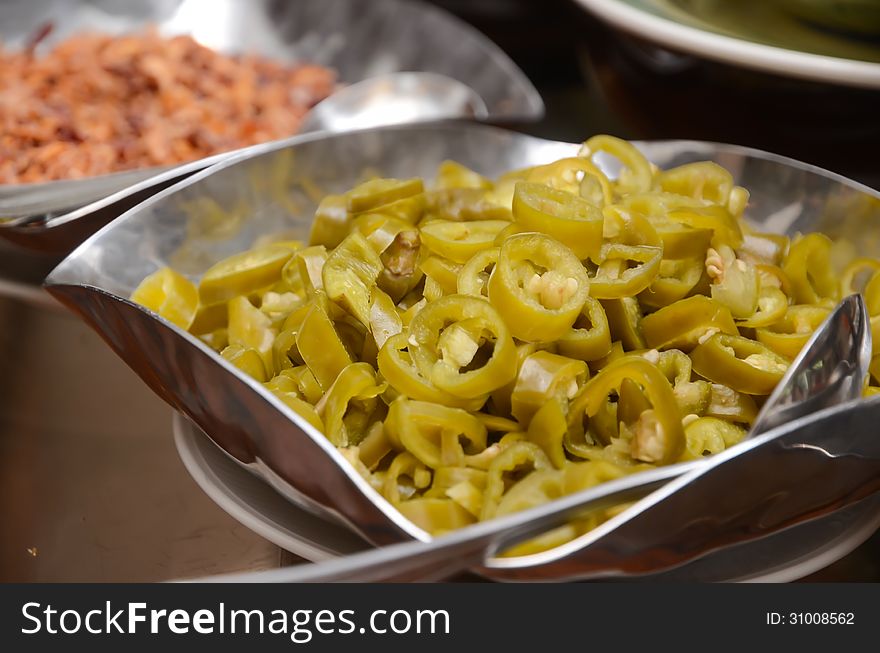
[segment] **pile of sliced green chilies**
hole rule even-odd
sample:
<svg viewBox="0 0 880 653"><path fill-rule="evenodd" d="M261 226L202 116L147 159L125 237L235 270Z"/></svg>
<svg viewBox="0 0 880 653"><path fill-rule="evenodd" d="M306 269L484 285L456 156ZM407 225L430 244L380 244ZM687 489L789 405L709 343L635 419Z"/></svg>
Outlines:
<svg viewBox="0 0 880 653"><path fill-rule="evenodd" d="M342 195L326 196L316 211L309 244L279 240L230 257L211 267L197 284L167 267L147 277L131 298L201 338L327 436L380 493L416 524L435 534L521 509L640 470L716 453L740 441L792 359L842 295L861 290L867 297L874 327L880 326L880 261L857 258L843 272L832 269L832 241L817 232L790 238L756 231L743 218L749 194L718 164L704 161L660 171L629 143L607 135L588 139L578 156L506 174L494 182L456 163L446 160L429 186L420 179L371 179ZM553 546L595 526L615 511L604 510L520 547L520 553ZM599 151L618 159L623 170L611 180L592 161Z"/></svg>

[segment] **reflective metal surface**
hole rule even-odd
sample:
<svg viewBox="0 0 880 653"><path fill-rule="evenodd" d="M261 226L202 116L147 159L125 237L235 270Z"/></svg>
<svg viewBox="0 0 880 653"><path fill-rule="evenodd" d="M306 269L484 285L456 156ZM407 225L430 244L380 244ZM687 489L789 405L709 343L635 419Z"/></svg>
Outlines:
<svg viewBox="0 0 880 653"><path fill-rule="evenodd" d="M426 71L446 75L468 85L485 103L488 118L495 121L534 120L543 115L543 103L531 83L501 50L471 27L438 8L413 0L176 0L152 2L97 2L93 0L10 0L0 4L0 40L7 48L21 46L40 27L51 22L55 29L46 40L46 45L85 29L119 34L155 24L162 34L190 34L201 43L223 52L255 52L286 61L307 60L336 69L342 83L351 83L373 76L398 71ZM158 174L160 169L130 171L81 180L0 186L0 217L33 216L57 217ZM0 220L0 235L8 235L24 245L45 248L41 225L5 227ZM190 173L225 157L227 153L186 165ZM56 247L62 234L54 233L45 240ZM68 217L56 227L68 226L73 218ZM105 208L97 205L90 212Z"/></svg>
<svg viewBox="0 0 880 653"><path fill-rule="evenodd" d="M664 494L662 504L653 495L588 533L586 544L574 541L545 553L518 558L495 558L484 574L509 580L575 580L651 574L668 569L738 542L750 542L857 503L880 490L880 438L874 437L876 421L880 418L880 397L833 408L788 424L743 445L748 451L729 450L713 459L711 467L686 474L654 494ZM249 582L411 581L440 579L485 560L486 556L582 514L589 491L563 497L548 504L463 528L427 544L410 542L382 548L309 566L240 575L232 579ZM783 543L776 542L776 555L783 560L790 554ZM732 493L729 488L750 483L756 491ZM880 503L871 499L875 512ZM786 474L773 473L785 468ZM735 568L726 570L735 576Z"/></svg>
<svg viewBox="0 0 880 653"><path fill-rule="evenodd" d="M762 432L830 406L860 397L872 357L872 335L867 306L862 295L851 295L843 300L812 335L768 398L752 425L752 432Z"/></svg>
<svg viewBox="0 0 880 653"><path fill-rule="evenodd" d="M485 103L479 95L468 86L448 76L425 72L397 72L369 78L342 88L311 109L300 126L300 133L319 131L348 131L388 125L428 122L450 119L487 119L489 114Z"/></svg>
<svg viewBox="0 0 880 653"><path fill-rule="evenodd" d="M106 346L99 337L37 287L8 283L0 284L0 513L4 518L0 542L0 579L4 582L41 582L154 581L274 567L291 558L226 515L190 480L172 444L171 412ZM0 247L0 275L7 258Z"/></svg>
<svg viewBox="0 0 880 653"><path fill-rule="evenodd" d="M880 438L876 438L876 424L880 416L880 398L875 397L837 406L794 421L715 456L707 464L676 479L589 533L589 542L571 542L579 549L573 554L546 562L571 578L638 575L669 569L737 543L747 543L800 525L827 514L863 502L863 508L876 511L880 503L875 495L880 489ZM546 575L540 564L530 565L512 558L506 568L511 579L541 579ZM493 562L500 567L506 562L499 558ZM737 487L748 487L748 491L730 491Z"/></svg>
<svg viewBox="0 0 880 653"><path fill-rule="evenodd" d="M620 574L620 560L600 553L609 547L604 541L620 539L615 529L603 526L555 549L519 558L486 560L512 545L559 526L586 512L641 499L635 506L614 521L627 531L624 575L651 573L675 567L738 543L760 539L791 525L807 522L868 496L880 488L880 455L859 474L814 465L810 469L847 480L845 488L839 483L815 484L800 492L810 495L813 502L805 512L803 496L791 506L777 506L778 516L773 524L752 523L753 507L764 502L766 483L744 484L735 502L722 499L733 484L776 462L778 446L815 450L815 428L797 420L828 407L860 399L870 357L871 341L867 310L860 295L846 297L814 333L763 408L748 439L760 438L758 445L744 443L710 460L658 468L616 479L553 502L469 528L428 543L396 545L307 569L287 570L256 576L261 579L291 582L406 580L439 579L481 563L487 565L495 577L510 569L517 578L521 567L529 567L526 578L564 580ZM833 450L852 456L867 444L880 449L880 439L874 437L872 420L880 417L880 400L872 413L857 424L857 432L848 434L845 448L834 442ZM785 496L804 473L796 465L780 465L770 479ZM645 554L640 544L658 536L658 530L664 532L665 555ZM709 542L686 529L696 520L714 520ZM643 498L645 492L663 485L679 473L683 478L669 485L675 492L665 489ZM789 422L772 434L760 437L768 427ZM691 508L708 498L698 512ZM639 530L641 523L648 523L647 533ZM590 561L590 566L578 564L582 557ZM730 525L745 527L742 532Z"/></svg>
<svg viewBox="0 0 880 653"><path fill-rule="evenodd" d="M676 569L644 577L615 577L616 581L649 579L676 582L790 582L805 578L809 580L872 580L878 577L878 569L872 556L872 542L865 543L880 525L880 499L875 499L873 508L858 504L765 538L718 551ZM259 478L235 462L191 422L177 413L174 418L175 443L187 470L205 492L233 517L280 547L315 562L364 551L370 547L364 542L352 541L354 535L344 527L318 519L299 509ZM457 578L478 578L472 573Z"/></svg>
<svg viewBox="0 0 880 653"><path fill-rule="evenodd" d="M413 538L430 539L370 488L323 437L258 384L243 375L199 341L124 299L142 278L165 263L195 277L225 255L248 248L259 235L282 231L293 237L305 237L316 201L305 189L339 192L353 185L368 170L389 176L431 176L438 162L449 157L492 177L507 169L540 163L576 152L577 145L537 139L485 126L465 124L388 128L322 137L308 137L286 146L266 146L261 154L229 160L147 200L85 243L52 273L46 283L53 294L82 315L158 394L186 414L240 462L257 467L295 500L349 523L375 543L383 544ZM784 158L736 147L684 141L642 142L641 147L652 161L663 167L709 158L728 168L753 193L748 218L778 231L852 229L860 236L852 246L868 254L878 242L865 234L880 211L877 193L845 179Z"/></svg>

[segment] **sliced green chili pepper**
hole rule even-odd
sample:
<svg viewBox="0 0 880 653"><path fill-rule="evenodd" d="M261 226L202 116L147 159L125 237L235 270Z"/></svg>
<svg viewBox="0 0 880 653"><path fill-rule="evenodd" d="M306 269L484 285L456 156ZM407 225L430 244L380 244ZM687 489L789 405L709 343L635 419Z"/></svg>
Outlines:
<svg viewBox="0 0 880 653"><path fill-rule="evenodd" d="M638 383L653 408L642 413L634 426L631 453L634 459L660 464L667 464L677 459L684 447L684 436L681 419L671 385L657 367L640 356L628 355L611 362L586 384L578 397L572 403L571 414L585 414L589 417L597 414L610 393L619 391L625 378Z"/></svg>
<svg viewBox="0 0 880 653"><path fill-rule="evenodd" d="M737 329L729 310L708 297L697 295L676 302L644 317L641 322L642 332L647 346L658 350L677 349L687 352L697 345L700 339L717 332L738 335Z"/></svg>
<svg viewBox="0 0 880 653"><path fill-rule="evenodd" d="M456 502L450 499L432 498L417 498L400 502L396 507L409 520L424 530L436 536L474 523L476 519Z"/></svg>
<svg viewBox="0 0 880 653"><path fill-rule="evenodd" d="M790 246L783 268L792 285L792 297L795 304L817 304L824 300L838 301L840 289L838 281L831 264L831 240L825 235L814 233L797 238Z"/></svg>
<svg viewBox="0 0 880 653"><path fill-rule="evenodd" d="M783 319L788 308L788 297L778 288L771 286L761 287L758 297L757 309L751 316L738 322L739 327L751 328L764 327L769 326Z"/></svg>
<svg viewBox="0 0 880 653"><path fill-rule="evenodd" d="M388 338L378 354L377 361L379 371L384 379L403 396L418 400L431 402L471 411L479 410L486 400L485 395L470 399L461 398L439 389L420 373L418 369L413 363L407 350L409 346L407 333L401 333Z"/></svg>
<svg viewBox="0 0 880 653"><path fill-rule="evenodd" d="M478 518L482 510L482 498L483 492L468 481L464 481L451 487L445 491L445 495L461 506L468 512L476 518Z"/></svg>
<svg viewBox="0 0 880 653"><path fill-rule="evenodd" d="M504 449L494 458L489 466L483 501L483 508L480 519L484 520L494 517L499 504L509 482L508 477L515 474L522 474L523 470L549 470L553 467L543 450L537 445L530 442L521 441L513 444Z"/></svg>
<svg viewBox="0 0 880 653"><path fill-rule="evenodd" d="M497 263L488 283L489 300L509 325L514 336L527 341L549 341L559 338L567 333L580 313L589 291L589 281L581 263L568 248L546 235L529 233L511 236L502 245Z"/></svg>
<svg viewBox="0 0 880 653"><path fill-rule="evenodd" d="M589 371L585 362L568 358L544 351L537 351L526 358L520 366L515 385L511 395L511 411L515 419L525 428L538 410L552 398L571 399L577 392L579 388L589 377Z"/></svg>
<svg viewBox="0 0 880 653"><path fill-rule="evenodd" d="M377 348L381 349L389 338L402 332L403 326L399 312L390 296L377 287L373 287L371 291L369 323L370 330Z"/></svg>
<svg viewBox="0 0 880 653"><path fill-rule="evenodd" d="M228 303L228 339L230 344L253 349L258 353L263 361L266 370L274 370L273 345L277 332L272 328L271 319L251 304L246 297L240 296L235 298Z"/></svg>
<svg viewBox="0 0 880 653"><path fill-rule="evenodd" d="M378 286L396 301L400 300L409 292L415 288L423 276L418 267L418 263L421 252L421 239L418 230L408 230L399 232L389 246L381 252L380 258L384 267L379 277Z"/></svg>
<svg viewBox="0 0 880 653"><path fill-rule="evenodd" d="M788 368L789 362L761 343L746 338L721 333L717 333L694 348L690 355L696 372L708 380L725 385L737 391L755 395L767 395L773 390Z"/></svg>
<svg viewBox="0 0 880 653"><path fill-rule="evenodd" d="M438 256L430 256L422 262L420 266L425 275L434 280L439 285L442 290L442 294L455 294L457 291L457 282L459 273L463 266L460 264L445 258Z"/></svg>
<svg viewBox="0 0 880 653"><path fill-rule="evenodd" d="M309 247L296 252L283 269L282 274L284 279L291 284L297 283L302 286L307 295L311 296L323 288L322 270L327 258L327 251L323 245Z"/></svg>
<svg viewBox="0 0 880 653"><path fill-rule="evenodd" d="M603 226L603 237L607 246L613 244L634 247L646 247L662 249L663 243L661 238L651 221L642 214L635 211L626 211L617 206L607 206L603 208L604 221Z"/></svg>
<svg viewBox="0 0 880 653"><path fill-rule="evenodd" d="M446 491L451 488L466 482L481 491L485 488L487 476L487 471L466 467L440 467L434 470L433 480L431 488L432 495L437 496L446 496Z"/></svg>
<svg viewBox="0 0 880 653"><path fill-rule="evenodd" d="M185 277L168 267L164 267L149 275L140 283L131 296L132 301L152 310L174 324L185 330L195 326L195 320L204 313L199 308L199 292L195 285ZM202 334L220 327L225 321L225 307L220 313L221 320L201 321L192 333Z"/></svg>
<svg viewBox="0 0 880 653"><path fill-rule="evenodd" d="M873 354L880 354L880 271L877 271L871 278L865 286L864 295L869 315L872 335L872 342Z"/></svg>
<svg viewBox="0 0 880 653"><path fill-rule="evenodd" d="M304 319L296 337L296 342L300 355L323 389L329 389L340 372L352 362L351 356L343 344L332 322L328 316L320 301L314 301Z"/></svg>
<svg viewBox="0 0 880 653"><path fill-rule="evenodd" d="M494 410L506 415L511 414L511 395L515 386L517 378L524 362L528 357L538 351L546 349L552 350L552 345L548 345L541 343L524 343L516 345L516 366L517 372L516 376L503 386L499 387L491 393L491 399Z"/></svg>
<svg viewBox="0 0 880 653"><path fill-rule="evenodd" d="M645 348L645 342L640 325L642 317L639 302L635 297L626 296L618 299L602 299L601 303L609 326L610 339L620 341L625 350L636 350Z"/></svg>
<svg viewBox="0 0 880 653"><path fill-rule="evenodd" d="M312 373L306 365L299 365L281 371L275 378L283 378L288 379L294 383L298 394L305 398L310 404L316 404L321 398L323 394L323 390Z"/></svg>
<svg viewBox="0 0 880 653"><path fill-rule="evenodd" d="M664 258L672 260L696 260L700 262L704 261L714 232L710 229L702 228L694 228L684 224L669 221L665 219L653 221L652 222L663 244Z"/></svg>
<svg viewBox="0 0 880 653"><path fill-rule="evenodd" d="M845 296L859 292L863 292L874 275L880 271L880 260L862 257L854 260L848 264L841 276L841 296Z"/></svg>
<svg viewBox="0 0 880 653"><path fill-rule="evenodd" d="M521 428L519 423L513 420L503 417L480 412L473 415L482 422L489 432L493 432L508 433L519 430Z"/></svg>
<svg viewBox="0 0 880 653"><path fill-rule="evenodd" d="M755 334L758 342L762 343L779 355L791 359L795 358L814 331L823 322L830 312L829 308L818 306L789 306L782 319L765 328L757 328Z"/></svg>
<svg viewBox="0 0 880 653"><path fill-rule="evenodd" d="M220 355L241 370L259 382L265 382L267 379L267 372L262 358L256 350L250 347L246 347L239 344L232 344L224 348Z"/></svg>
<svg viewBox="0 0 880 653"><path fill-rule="evenodd" d="M611 345L611 349L608 354L594 361L589 361L590 372L594 374L605 367L610 363L624 355L624 349L622 343L619 341L613 341Z"/></svg>
<svg viewBox="0 0 880 653"><path fill-rule="evenodd" d="M461 294L470 295L478 297L488 297L488 279L498 260L500 248L496 247L491 247L476 254L461 267L456 282L457 292Z"/></svg>
<svg viewBox="0 0 880 653"><path fill-rule="evenodd" d="M428 193L418 193L408 197L396 200L392 202L370 209L370 212L377 212L395 219L403 221L411 225L415 225L423 219L426 214L428 206ZM362 215L364 213L356 213L355 217Z"/></svg>
<svg viewBox="0 0 880 653"><path fill-rule="evenodd" d="M581 156L561 159L552 163L533 168L527 175L528 181L547 185L559 190L568 192L581 197L598 206L609 204L613 201L613 193L609 180L601 170L587 158Z"/></svg>
<svg viewBox="0 0 880 653"><path fill-rule="evenodd" d="M274 394L286 405L320 432L324 432L324 425L313 406L300 398L294 393L278 392L274 392Z"/></svg>
<svg viewBox="0 0 880 653"><path fill-rule="evenodd" d="M581 311L571 329L558 340L557 345L558 351L561 355L585 361L596 361L609 354L612 346L611 332L605 310L600 302L594 298L588 296Z"/></svg>
<svg viewBox="0 0 880 653"><path fill-rule="evenodd" d="M310 245L334 248L348 235L351 224L351 215L348 211L348 199L342 195L328 195L322 199L318 206L313 221L309 241Z"/></svg>
<svg viewBox="0 0 880 653"><path fill-rule="evenodd" d="M199 301L206 305L227 301L241 295L246 295L269 286L280 280L282 268L293 255L295 251L288 246L274 244L233 255L215 264L205 272L199 284Z"/></svg>
<svg viewBox="0 0 880 653"><path fill-rule="evenodd" d="M526 182L518 182L513 197L512 209L515 221L527 230L545 233L561 242L567 243L576 256L580 259L596 256L602 243L602 230L604 218L601 209L596 205L568 192L542 184Z"/></svg>
<svg viewBox="0 0 880 653"><path fill-rule="evenodd" d="M754 265L738 258L732 248L726 245L722 245L717 248L709 248L706 259L706 269L713 282L711 286L711 298L727 307L735 318L746 318L754 314L758 306L759 292L759 282L758 273Z"/></svg>
<svg viewBox="0 0 880 653"><path fill-rule="evenodd" d="M418 459L408 452L403 452L394 457L386 473L382 493L392 504L399 504L401 500L408 499L417 491L429 486L432 478L431 471ZM406 496L402 496L404 487L408 490ZM404 479L408 479L408 483L404 483Z"/></svg>
<svg viewBox="0 0 880 653"><path fill-rule="evenodd" d="M698 200L707 200L716 204L726 206L734 185L732 175L725 169L713 162L703 161L683 165L663 171L657 177L658 184L663 191L691 197Z"/></svg>
<svg viewBox="0 0 880 653"><path fill-rule="evenodd" d="M500 204L492 198L493 191L474 188L450 188L435 190L427 193L427 217L450 221L457 221L462 222L488 220L500 220L510 222L512 218L509 201L505 204Z"/></svg>
<svg viewBox="0 0 880 653"><path fill-rule="evenodd" d="M373 368L367 363L358 362L350 364L343 369L315 407L325 426L325 435L336 446L350 446L358 444L366 435L369 427L375 419L376 409L385 407L376 398L386 389L386 384L377 381Z"/></svg>
<svg viewBox="0 0 880 653"><path fill-rule="evenodd" d="M276 375L286 369L292 368L295 362L301 362L296 342L297 331L292 329L287 330L282 330L275 338L272 345L272 369Z"/></svg>
<svg viewBox="0 0 880 653"><path fill-rule="evenodd" d="M411 453L420 461L432 469L444 466L464 466L465 455L480 452L486 448L487 431L484 425L467 411L438 404L401 398L392 403L385 421L385 428L392 443Z"/></svg>
<svg viewBox="0 0 880 653"><path fill-rule="evenodd" d="M205 335L227 327L228 309L225 303L220 303L211 305L199 305L190 325L189 324L188 331L196 335ZM140 301L132 294L132 301L135 301L155 310L161 315L163 310L158 310L152 307L155 305L162 306L159 304L149 305L146 301ZM179 323L167 317L165 318L179 325L185 322L185 318ZM195 303L198 303L197 291L193 285L195 293Z"/></svg>
<svg viewBox="0 0 880 653"><path fill-rule="evenodd" d="M541 470L532 472L526 477L515 483L503 496L494 512L494 516L498 517L531 508L546 503L562 496L563 492L562 486L563 476L559 470Z"/></svg>
<svg viewBox="0 0 880 653"><path fill-rule="evenodd" d="M702 417L689 422L685 428L686 448L682 458L687 461L701 458L706 455L719 453L741 441L746 436L746 430L730 422L712 417Z"/></svg>
<svg viewBox="0 0 880 653"><path fill-rule="evenodd" d="M463 398L476 398L510 382L516 372L516 356L514 343L507 327L498 312L487 301L464 295L450 295L428 304L414 317L410 327L410 352L421 373L440 389Z"/></svg>
<svg viewBox="0 0 880 653"><path fill-rule="evenodd" d="M508 225L508 222L499 220L485 220L465 222L458 222L439 220L433 220L421 225L421 240L432 252L458 263L464 263L478 252L492 245L498 232Z"/></svg>
<svg viewBox="0 0 880 653"><path fill-rule="evenodd" d="M382 261L364 237L358 231L353 231L328 257L322 269L323 286L328 298L342 307L367 327L370 322L370 292L383 268Z"/></svg>
<svg viewBox="0 0 880 653"><path fill-rule="evenodd" d="M624 167L621 171L616 183L624 194L647 192L652 186L653 173L647 159L631 144L621 139L605 135L599 135L591 138L585 142L579 155L586 157L592 157L599 152L607 153L619 160Z"/></svg>
<svg viewBox="0 0 880 653"><path fill-rule="evenodd" d="M439 189L460 188L491 189L493 185L491 181L485 177L461 164L450 160L445 160L438 166L435 187Z"/></svg>
<svg viewBox="0 0 880 653"><path fill-rule="evenodd" d="M754 422L758 412L756 404L753 398L747 394L741 393L723 385L712 383L710 387L710 401L705 411L705 416L718 418L737 423L750 424Z"/></svg>
<svg viewBox="0 0 880 653"><path fill-rule="evenodd" d="M873 379L877 385L880 385L880 355L874 355L869 366L869 371L870 375Z"/></svg>
<svg viewBox="0 0 880 653"><path fill-rule="evenodd" d="M406 179L374 179L363 183L346 193L348 211L356 213L374 210L397 201L423 193L424 187L422 180L418 178Z"/></svg>
<svg viewBox="0 0 880 653"><path fill-rule="evenodd" d="M402 219L382 213L366 213L358 216L354 221L352 231L357 231L364 236L376 252L381 253L388 248L400 233L406 231L418 232L413 225Z"/></svg>
<svg viewBox="0 0 880 653"><path fill-rule="evenodd" d="M696 414L701 416L706 410L711 398L711 389L710 384L703 380L691 381L692 371L692 362L688 355L677 349L673 349L656 353L656 364L673 386L673 392L682 415ZM648 360L653 362L655 349L642 355Z"/></svg>
<svg viewBox="0 0 880 653"><path fill-rule="evenodd" d="M663 248L638 245L634 246L618 244L604 244L595 262L595 269L590 277L590 295L600 299L614 299L634 296L649 287L659 272Z"/></svg>
<svg viewBox="0 0 880 653"><path fill-rule="evenodd" d="M199 338L215 351L220 351L228 345L228 332L225 327L209 333L200 335Z"/></svg>
<svg viewBox="0 0 880 653"><path fill-rule="evenodd" d="M652 308L661 308L686 297L694 288L700 280L704 270L703 260L689 259L671 260L664 258L660 263L657 276L646 289L638 295L639 303Z"/></svg>
<svg viewBox="0 0 880 653"><path fill-rule="evenodd" d="M666 216L670 221L680 223L698 229L712 229L713 235L710 244L717 248L725 244L735 250L743 244L743 234L739 224L726 208L713 205L708 206L695 206L684 208L677 208L669 211Z"/></svg>

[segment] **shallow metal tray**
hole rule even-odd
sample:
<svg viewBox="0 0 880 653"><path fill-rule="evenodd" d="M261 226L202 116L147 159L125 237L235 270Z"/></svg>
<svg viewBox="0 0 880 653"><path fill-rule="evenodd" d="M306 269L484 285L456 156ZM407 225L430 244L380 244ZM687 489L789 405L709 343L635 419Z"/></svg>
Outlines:
<svg viewBox="0 0 880 653"><path fill-rule="evenodd" d="M283 231L293 237L306 238L316 201L305 189L336 193L353 186L367 170L390 176L432 176L439 161L450 157L491 177L513 168L543 163L576 153L578 145L539 139L491 127L465 123L384 128L343 134L306 137L287 145L265 146L261 153L228 160L166 190L123 215L85 243L48 276L46 284L50 292L85 318L144 380L171 405L186 414L231 455L258 472L288 498L311 510L347 523L377 544L412 538L427 540L429 535L404 518L348 465L328 440L265 389L198 340L125 299L145 276L166 263L195 278L226 255L248 248L261 235ZM685 141L656 141L637 144L661 168L708 158L724 166L753 194L747 217L774 232L821 230L833 235L859 234L853 244L864 254L880 252L880 194L845 178L786 158L734 146ZM210 228L223 210L222 233Z"/></svg>

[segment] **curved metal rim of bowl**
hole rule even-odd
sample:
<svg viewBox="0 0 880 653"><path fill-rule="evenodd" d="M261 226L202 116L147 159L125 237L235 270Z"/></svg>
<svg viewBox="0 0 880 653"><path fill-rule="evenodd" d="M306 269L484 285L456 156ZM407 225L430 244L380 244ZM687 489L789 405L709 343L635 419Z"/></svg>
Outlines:
<svg viewBox="0 0 880 653"><path fill-rule="evenodd" d="M50 219L50 224L31 227L32 231L59 226L107 206L138 191L176 176L213 165L228 158L250 153L261 146L287 142L299 136L295 134L283 139L277 139L197 159L171 167L159 166L126 170L83 178L23 184L0 184L0 193L5 192L12 196L17 189L24 189L32 193L55 190L59 184L80 187L86 183L112 183L115 178L140 174L149 175L146 179L126 187L108 196L71 210L62 209L66 213ZM546 109L542 97L530 79L502 48L475 27L452 13L422 0L409 0L410 4L416 5L427 14L439 15L462 32L469 34L504 71L523 96L524 101L512 111L493 111L490 107L484 121L532 122L542 118ZM0 220L0 229L22 227L32 216L14 216L7 221ZM399 71L404 72L423 72L419 71Z"/></svg>
<svg viewBox="0 0 880 653"><path fill-rule="evenodd" d="M279 547L313 562L318 562L357 552L362 549L342 552L327 541L307 537L288 524L283 524L266 514L222 479L209 458L201 450L198 439L204 438L208 447L234 464L241 474L253 476L286 505L290 501L258 476L245 469L183 415L175 413L171 419L175 447L187 471L196 483L220 508L237 521ZM756 574L749 574L726 581L749 583L781 583L792 582L819 571L848 555L867 540L880 526L880 511L865 517L862 523L845 538L837 538L820 547L811 555L795 560L789 565L773 567ZM326 528L333 529L338 527L326 521ZM367 550L370 544L364 543L363 550Z"/></svg>
<svg viewBox="0 0 880 653"><path fill-rule="evenodd" d="M197 173L157 193L126 212L88 238L61 262L44 280L44 287L59 286L78 286L109 296L149 315L177 333L189 343L208 355L220 366L246 384L262 398L284 414L337 463L340 469L378 508L400 530L421 541L430 541L432 536L409 520L371 486L329 441L326 437L255 380L221 357L204 342L149 310L115 294L87 283L78 283L57 279L62 273L66 262L87 249L106 232L113 229L115 223L209 176L243 161L297 144L379 131L396 132L429 128L437 130L466 129L511 132L498 127L468 122L459 123L445 121L437 123L386 126L341 133L318 132L258 146L258 151L244 153L230 158ZM727 151L784 164L832 179L840 183L880 199L880 192L830 171L783 156L748 147L702 141L668 139L649 141L655 144L678 144L684 147L717 147ZM571 553L571 546L582 538L578 538L570 543L543 553L514 559L505 559L500 565L505 568L547 563ZM343 516L331 506L326 506L296 493L299 504L347 524L360 533L358 526ZM519 137L547 142L551 141L518 133ZM494 559L489 559L487 567L491 567ZM264 475L265 480L272 481Z"/></svg>
<svg viewBox="0 0 880 653"><path fill-rule="evenodd" d="M655 15L617 0L575 0L583 7L617 28L656 43L660 43L674 50L682 51L741 67L743 66L782 76L789 75L812 81L874 89L880 88L880 64L831 56L808 53L749 41L706 31Z"/></svg>

